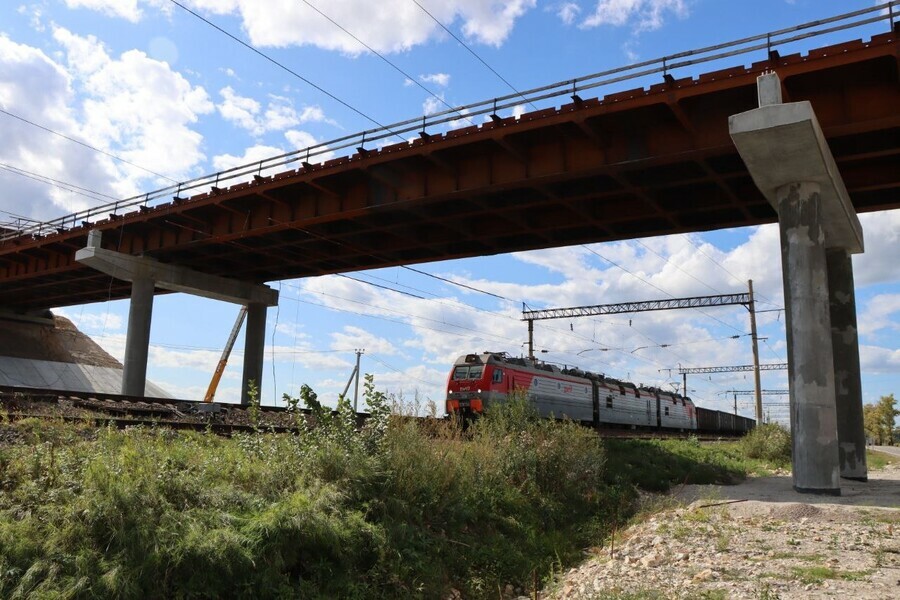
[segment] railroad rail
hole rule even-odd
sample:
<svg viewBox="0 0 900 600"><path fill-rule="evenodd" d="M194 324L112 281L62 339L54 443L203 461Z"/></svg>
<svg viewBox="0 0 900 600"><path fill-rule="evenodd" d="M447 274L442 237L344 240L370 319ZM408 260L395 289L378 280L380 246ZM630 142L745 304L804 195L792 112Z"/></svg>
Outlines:
<svg viewBox="0 0 900 600"><path fill-rule="evenodd" d="M140 426L211 432L222 436L259 431L282 434L297 433L296 413L279 406L259 406L259 423L253 423L247 406L241 405L166 398L141 397L80 391L52 390L22 387L0 386L0 417L11 422L30 418L59 420L99 427L112 426L121 429ZM604 438L641 440L691 438L704 442L712 442L728 439L727 435L716 435L693 432L643 430L618 427L606 427L597 430L598 435ZM368 417L368 413L357 413L357 422L360 427ZM308 409L297 409L301 414L310 415Z"/></svg>
<svg viewBox="0 0 900 600"><path fill-rule="evenodd" d="M138 426L156 426L184 430L202 430L224 435L260 429L278 433L296 432L296 416L283 407L259 406L258 423L254 421L247 406L216 403L204 403L192 400L127 396L119 394L106 394L91 392L0 386L0 408L5 409L5 417L11 421L27 418L54 419L91 424L98 426L113 425L119 428Z"/></svg>

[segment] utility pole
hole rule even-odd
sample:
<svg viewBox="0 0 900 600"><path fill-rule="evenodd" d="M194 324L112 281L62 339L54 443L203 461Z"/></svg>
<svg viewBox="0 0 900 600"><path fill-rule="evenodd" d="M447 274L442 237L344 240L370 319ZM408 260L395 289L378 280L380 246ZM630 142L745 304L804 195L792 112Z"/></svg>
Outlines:
<svg viewBox="0 0 900 600"><path fill-rule="evenodd" d="M356 349L356 364L355 371L356 375L354 393L354 413L358 412L357 408L358 404L359 377L360 375L360 360L362 353L365 351L361 349Z"/></svg>
<svg viewBox="0 0 900 600"><path fill-rule="evenodd" d="M755 409L757 424L760 425L763 423L763 416L761 390L758 342L753 285L752 279L748 280L749 292L749 297L748 308L750 315L751 334L754 371L756 410Z"/></svg>
<svg viewBox="0 0 900 600"><path fill-rule="evenodd" d="M353 406L355 414L357 412L358 400L359 377L360 371L360 357L366 351L363 349L355 349L356 357L356 363L354 368L341 396L345 399L350 386L350 385L355 379L354 399Z"/></svg>
<svg viewBox="0 0 900 600"><path fill-rule="evenodd" d="M534 354L533 343L533 319L528 319L528 355L530 360L533 361L535 360Z"/></svg>
<svg viewBox="0 0 900 600"><path fill-rule="evenodd" d="M734 414L736 415L738 414L737 399L737 394L735 393L733 397L734 399Z"/></svg>

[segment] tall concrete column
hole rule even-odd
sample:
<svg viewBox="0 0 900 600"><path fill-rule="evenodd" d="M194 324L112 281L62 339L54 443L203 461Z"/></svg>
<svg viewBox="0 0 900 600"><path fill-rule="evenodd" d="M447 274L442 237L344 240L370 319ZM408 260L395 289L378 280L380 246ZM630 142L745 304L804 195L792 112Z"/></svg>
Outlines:
<svg viewBox="0 0 900 600"><path fill-rule="evenodd" d="M154 291L154 279L144 276L134 276L132 283L132 289L129 312L123 373L122 394L132 396L144 396L145 392Z"/></svg>
<svg viewBox="0 0 900 600"><path fill-rule="evenodd" d="M839 448L840 474L842 478L867 482L866 442L864 426L854 281L851 256L847 251L841 248L832 248L826 252L835 380L837 421Z"/></svg>
<svg viewBox="0 0 900 600"><path fill-rule="evenodd" d="M249 404L250 400L249 391L249 383L254 381L257 389L261 391L263 370L267 308L266 304L253 302L248 304L245 339L241 402L243 404Z"/></svg>
<svg viewBox="0 0 900 600"><path fill-rule="evenodd" d="M835 402L834 364L831 337L821 333L831 331L825 243L824 218L820 187L817 183L800 182L780 186L776 191L780 230L786 316L792 438L793 485L796 492L835 495L840 495L838 441Z"/></svg>

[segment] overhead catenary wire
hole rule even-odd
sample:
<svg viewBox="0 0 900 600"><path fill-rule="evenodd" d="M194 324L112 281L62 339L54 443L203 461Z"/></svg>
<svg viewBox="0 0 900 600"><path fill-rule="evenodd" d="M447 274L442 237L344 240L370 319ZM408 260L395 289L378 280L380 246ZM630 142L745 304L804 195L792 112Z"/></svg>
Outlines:
<svg viewBox="0 0 900 600"><path fill-rule="evenodd" d="M109 199L115 200L115 197L87 188L82 187L71 183L27 170L4 163L0 163L0 170L6 171L59 189L98 201L103 202Z"/></svg>
<svg viewBox="0 0 900 600"><path fill-rule="evenodd" d="M471 54L514 92L518 95L535 110L539 109L521 92L507 80L467 44L423 6L418 0L410 0L415 4L427 15L447 33L467 50Z"/></svg>
<svg viewBox="0 0 900 600"><path fill-rule="evenodd" d="M746 283L746 281L739 278L722 264L703 251L701 247L692 240L690 234L682 234L683 237L702 255L727 274L736 282L740 284ZM764 303L780 308L781 308L778 304L772 301L765 296L758 292L755 292L755 297Z"/></svg>
<svg viewBox="0 0 900 600"><path fill-rule="evenodd" d="M617 263L599 253L586 245L582 245L581 247L637 279L670 297L675 297L674 295L649 281L643 278ZM716 317L698 309L700 313L739 333L744 333L734 326Z"/></svg>
<svg viewBox="0 0 900 600"><path fill-rule="evenodd" d="M384 125L372 117L313 82L282 63L259 50L186 6L177 0L169 0L174 4L249 50L315 89L336 102L384 130L391 133L402 140L407 141L403 137L391 131L389 127Z"/></svg>
<svg viewBox="0 0 900 600"><path fill-rule="evenodd" d="M110 152L101 149L82 141L59 132L25 118L21 116L0 108L0 113L16 119L52 134L114 159L118 161L174 183L178 183L177 180L130 161Z"/></svg>
<svg viewBox="0 0 900 600"><path fill-rule="evenodd" d="M463 119L467 120L470 124L474 124L470 117L467 116L455 107L446 102L444 98L436 94L421 83L382 54L373 48L317 7L308 0L300 0L305 4L359 43L406 78L409 81L416 85L451 110L455 110Z"/></svg>

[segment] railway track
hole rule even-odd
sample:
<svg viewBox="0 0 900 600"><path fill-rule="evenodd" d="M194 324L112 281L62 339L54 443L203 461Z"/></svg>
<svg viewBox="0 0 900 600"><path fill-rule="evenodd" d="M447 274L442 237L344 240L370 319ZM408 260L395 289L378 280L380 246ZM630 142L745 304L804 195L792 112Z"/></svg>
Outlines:
<svg viewBox="0 0 900 600"><path fill-rule="evenodd" d="M0 407L8 420L13 421L27 418L54 419L105 426L109 425L124 428L142 425L175 429L209 431L222 435L253 431L259 429L280 433L296 431L296 415L280 407L260 406L258 415L255 419L249 408L244 406L164 398L152 398L74 391L54 391L32 388L0 387Z"/></svg>
<svg viewBox="0 0 900 600"><path fill-rule="evenodd" d="M135 426L164 427L179 430L206 431L226 436L241 432L264 431L278 433L296 433L296 413L289 412L284 407L260 406L257 424L248 407L234 404L208 403L192 400L141 397L74 391L52 391L44 389L0 386L0 412L9 422L30 418L60 420L103 427L111 425L122 429ZM690 438L705 442L715 442L730 437L689 431L680 432L615 428L601 428L597 434L605 438L644 440ZM369 415L360 412L357 418L361 426Z"/></svg>

